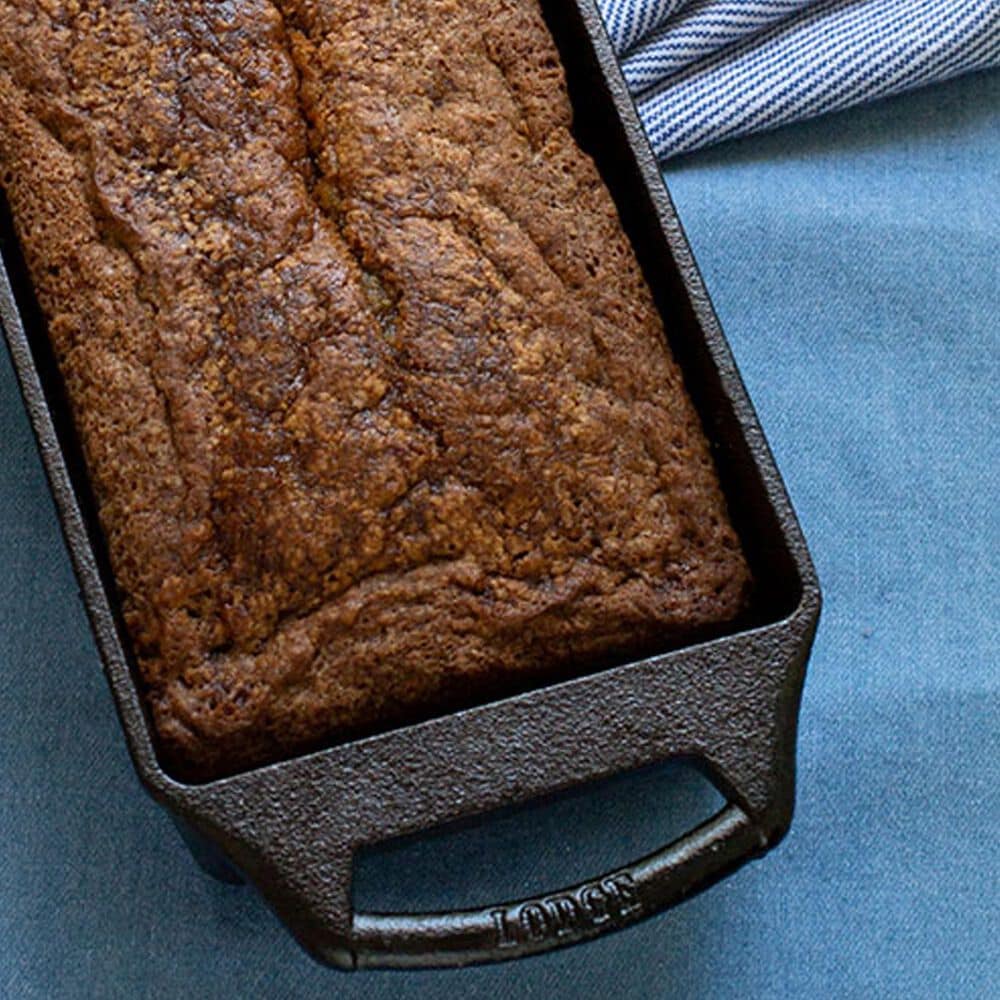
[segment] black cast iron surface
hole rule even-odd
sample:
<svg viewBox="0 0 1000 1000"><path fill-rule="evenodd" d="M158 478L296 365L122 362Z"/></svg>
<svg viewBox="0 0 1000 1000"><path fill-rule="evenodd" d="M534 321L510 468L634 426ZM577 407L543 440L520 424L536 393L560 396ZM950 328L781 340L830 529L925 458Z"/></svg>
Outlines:
<svg viewBox="0 0 1000 1000"><path fill-rule="evenodd" d="M544 0L543 7L562 54L576 113L576 136L599 164L657 299L671 342L708 433L736 526L755 575L757 594L752 614L737 633L210 783L182 785L160 767L141 700L82 464L50 350L8 223L3 221L0 316L90 619L137 772L148 791L172 813L198 860L217 876L250 879L313 956L341 967L447 965L517 957L592 937L641 919L692 895L774 844L787 829L793 808L795 733L804 669L819 613L819 589L803 538L635 113L593 0ZM351 899L352 861L358 848L673 757L696 760L729 802L714 818L654 855L543 896L447 914L356 914Z"/></svg>

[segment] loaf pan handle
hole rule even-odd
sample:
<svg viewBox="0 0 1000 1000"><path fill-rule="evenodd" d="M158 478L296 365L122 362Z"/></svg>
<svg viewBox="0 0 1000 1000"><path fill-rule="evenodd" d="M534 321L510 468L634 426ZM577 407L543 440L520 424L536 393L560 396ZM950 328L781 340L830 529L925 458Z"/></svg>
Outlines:
<svg viewBox="0 0 1000 1000"><path fill-rule="evenodd" d="M679 902L718 879L767 846L761 830L741 808L731 803L701 826L649 857L594 879L549 894L481 909L429 914L354 914L350 944L357 967L457 966L475 962L504 960L561 947L632 923Z"/></svg>

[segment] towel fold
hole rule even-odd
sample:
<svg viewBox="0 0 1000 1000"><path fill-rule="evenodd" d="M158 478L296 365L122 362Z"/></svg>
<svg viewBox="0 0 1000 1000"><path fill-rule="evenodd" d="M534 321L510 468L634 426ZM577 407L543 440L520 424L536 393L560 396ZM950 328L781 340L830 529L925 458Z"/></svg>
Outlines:
<svg viewBox="0 0 1000 1000"><path fill-rule="evenodd" d="M1000 65L1000 0L681 0L598 0L626 79L657 155L663 159L716 142L898 93L974 70Z"/></svg>

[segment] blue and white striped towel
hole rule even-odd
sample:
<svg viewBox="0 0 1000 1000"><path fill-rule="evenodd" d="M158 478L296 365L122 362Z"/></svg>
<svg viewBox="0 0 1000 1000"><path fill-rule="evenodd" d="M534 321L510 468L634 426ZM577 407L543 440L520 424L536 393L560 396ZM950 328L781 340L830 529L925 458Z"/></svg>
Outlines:
<svg viewBox="0 0 1000 1000"><path fill-rule="evenodd" d="M663 158L731 138L879 98L978 69L1000 65L1000 0L597 0L627 81L657 155Z"/></svg>

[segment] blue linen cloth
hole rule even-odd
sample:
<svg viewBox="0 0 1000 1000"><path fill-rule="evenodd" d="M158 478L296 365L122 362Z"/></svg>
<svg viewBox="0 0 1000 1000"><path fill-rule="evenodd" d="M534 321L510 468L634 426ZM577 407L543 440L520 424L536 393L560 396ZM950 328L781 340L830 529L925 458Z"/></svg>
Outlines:
<svg viewBox="0 0 1000 1000"><path fill-rule="evenodd" d="M809 541L824 589L825 607L807 680L800 726L798 811L789 836L775 851L668 914L589 944L505 966L438 972L342 974L311 963L251 890L213 882L195 867L165 814L142 793L131 769L6 354L0 347L0 993L3 1000L244 1000L531 1000L816 1000L979 1000L1000 996L1000 673L997 668L998 567L998 232L1000 169L1000 73L975 75L843 115L707 150L671 163L666 177ZM698 784L667 771L589 803L588 796L493 823L462 841L389 852L361 871L357 889L364 902L445 907L549 888L628 860L710 805Z"/></svg>
<svg viewBox="0 0 1000 1000"><path fill-rule="evenodd" d="M597 0L653 148L661 159L721 141L898 93L974 70L1000 65L1000 0L658 0Z"/></svg>

